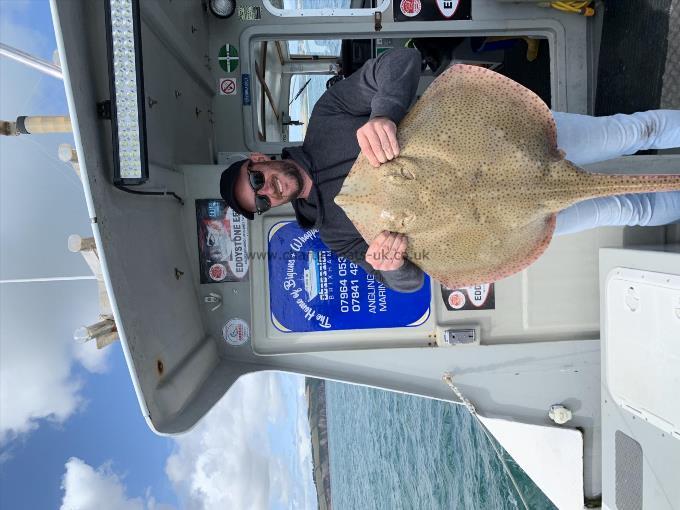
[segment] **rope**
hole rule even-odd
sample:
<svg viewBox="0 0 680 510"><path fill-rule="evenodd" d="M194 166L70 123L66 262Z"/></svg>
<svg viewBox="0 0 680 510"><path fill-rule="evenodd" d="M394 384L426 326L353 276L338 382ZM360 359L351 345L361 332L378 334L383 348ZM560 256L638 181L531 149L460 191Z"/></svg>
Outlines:
<svg viewBox="0 0 680 510"><path fill-rule="evenodd" d="M488 440L491 444L506 473L510 479L525 509L525 510L529 510L529 507L522 492L519 487L503 456L496 446L495 441L486 427L477 414L475 406L464 396L460 390L454 383L452 373L446 372L442 377L443 380L455 394L459 400L476 420L480 424L482 429Z"/></svg>
<svg viewBox="0 0 680 510"><path fill-rule="evenodd" d="M564 12L568 12L572 13L581 14L588 17L595 15L595 9L589 6L593 0L587 0L585 1L563 1L551 2L550 5L552 8L560 10Z"/></svg>
<svg viewBox="0 0 680 510"><path fill-rule="evenodd" d="M468 410L474 417L478 419L476 409L472 403L468 399L464 397L462 393L458 388L453 382L453 375L448 372L444 374L443 379L452 390L461 402Z"/></svg>

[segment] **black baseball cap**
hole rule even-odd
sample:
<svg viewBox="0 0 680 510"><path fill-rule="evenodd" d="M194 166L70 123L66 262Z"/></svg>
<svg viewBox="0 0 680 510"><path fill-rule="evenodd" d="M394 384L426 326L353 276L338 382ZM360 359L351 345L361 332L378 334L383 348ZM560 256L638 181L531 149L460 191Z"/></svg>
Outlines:
<svg viewBox="0 0 680 510"><path fill-rule="evenodd" d="M253 213L242 208L236 199L234 192L236 182L240 175L240 170L243 164L248 159L244 159L231 164L228 168L222 172L220 182L220 192L227 205L238 213L250 220L254 220L254 215Z"/></svg>

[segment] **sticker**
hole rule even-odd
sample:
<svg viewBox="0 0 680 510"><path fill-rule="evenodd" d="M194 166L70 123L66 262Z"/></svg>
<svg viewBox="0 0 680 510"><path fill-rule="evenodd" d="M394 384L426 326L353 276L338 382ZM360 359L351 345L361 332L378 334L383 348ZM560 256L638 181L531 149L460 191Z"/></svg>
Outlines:
<svg viewBox="0 0 680 510"><path fill-rule="evenodd" d="M494 283L474 286L457 289L449 289L443 286L441 288L443 300L447 310L470 310L495 309L495 302Z"/></svg>
<svg viewBox="0 0 680 510"><path fill-rule="evenodd" d="M218 61L221 67L224 71L229 73L234 72L237 68L239 64L239 60L238 51L236 47L230 44L226 44L220 48L218 56Z"/></svg>
<svg viewBox="0 0 680 510"><path fill-rule="evenodd" d="M376 57L389 50L393 48L393 43L391 38L377 38L376 41Z"/></svg>
<svg viewBox="0 0 680 510"><path fill-rule="evenodd" d="M462 309L466 302L465 294L458 290L451 292L448 298L448 303L452 308L457 310Z"/></svg>
<svg viewBox="0 0 680 510"><path fill-rule="evenodd" d="M236 80L232 78L219 78L219 89L221 95L237 95L236 88Z"/></svg>
<svg viewBox="0 0 680 510"><path fill-rule="evenodd" d="M261 18L261 11L259 6L238 6L238 13L239 19L243 21L247 21L260 20Z"/></svg>
<svg viewBox="0 0 680 510"><path fill-rule="evenodd" d="M225 341L231 345L236 346L244 345L250 338L250 329L248 325L244 320L237 318L228 321L222 329L222 334Z"/></svg>
<svg viewBox="0 0 680 510"><path fill-rule="evenodd" d="M455 13L458 7L459 0L436 0L437 6L441 14L447 19L452 17Z"/></svg>
<svg viewBox="0 0 680 510"><path fill-rule="evenodd" d="M249 262L248 253L248 222L246 218L229 208L222 199L197 199L196 204L197 234L198 240L200 283L205 284L223 282L243 281L248 279Z"/></svg>
<svg viewBox="0 0 680 510"><path fill-rule="evenodd" d="M471 0L438 0L434 1L430 0L402 0L399 2L393 2L393 13L395 21L432 21L455 20L471 20Z"/></svg>
<svg viewBox="0 0 680 510"><path fill-rule="evenodd" d="M250 74L242 74L241 79L242 77L242 89L243 105L251 105L250 84Z"/></svg>
<svg viewBox="0 0 680 510"><path fill-rule="evenodd" d="M431 286L429 277L425 275L425 282L419 291L412 293L398 293L386 287L351 261L334 253L319 239L318 230L303 230L294 222L277 222L269 231L268 240L269 296L270 321L281 332L301 332L358 329L407 327L419 326L427 321L430 315Z"/></svg>
<svg viewBox="0 0 680 510"><path fill-rule="evenodd" d="M211 266L209 270L209 274L210 278L214 281L221 281L225 279L227 275L227 270L225 265L220 263L216 263Z"/></svg>
<svg viewBox="0 0 680 510"><path fill-rule="evenodd" d="M421 4L421 0L400 0L400 9L403 14L409 17L413 17L417 16L420 12L422 7Z"/></svg>

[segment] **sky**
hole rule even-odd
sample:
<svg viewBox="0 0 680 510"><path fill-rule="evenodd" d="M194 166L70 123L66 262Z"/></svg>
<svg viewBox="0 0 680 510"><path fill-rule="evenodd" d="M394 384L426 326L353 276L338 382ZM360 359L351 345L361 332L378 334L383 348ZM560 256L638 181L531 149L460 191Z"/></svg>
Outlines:
<svg viewBox="0 0 680 510"><path fill-rule="evenodd" d="M263 373L242 377L195 428L181 436L163 437L154 434L144 422L119 342L99 351L92 343L80 344L72 340L75 329L99 320L97 284L92 280L0 284L0 509L149 510L220 508L261 509L316 508L303 378L279 373ZM0 137L0 280L87 276L91 274L82 257L67 250L68 235L92 236L81 182L70 166L56 158L59 143L73 143L72 135L42 135L36 136ZM68 115L62 82L0 56L0 120L15 120L18 115ZM56 45L48 0L0 0L0 41L51 62Z"/></svg>

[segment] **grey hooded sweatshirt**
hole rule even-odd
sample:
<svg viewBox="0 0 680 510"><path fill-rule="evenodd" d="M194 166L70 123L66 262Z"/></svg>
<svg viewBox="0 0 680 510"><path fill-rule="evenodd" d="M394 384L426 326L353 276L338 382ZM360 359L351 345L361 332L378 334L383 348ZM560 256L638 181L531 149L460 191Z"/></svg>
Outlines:
<svg viewBox="0 0 680 510"><path fill-rule="evenodd" d="M334 199L360 152L356 133L370 118L386 117L398 124L406 114L415 97L421 69L421 55L417 50L402 48L388 51L366 62L364 66L346 79L338 82L323 94L314 107L302 147L284 148L283 157L293 159L307 171L312 179L313 186L308 198L293 200L297 222L305 229L317 228L321 239L331 250L357 264L389 288L402 292L415 292L423 286L424 273L407 259L398 271L377 271L364 259L368 246L341 208L335 204Z"/></svg>

